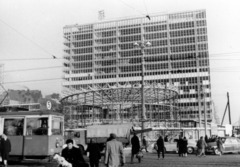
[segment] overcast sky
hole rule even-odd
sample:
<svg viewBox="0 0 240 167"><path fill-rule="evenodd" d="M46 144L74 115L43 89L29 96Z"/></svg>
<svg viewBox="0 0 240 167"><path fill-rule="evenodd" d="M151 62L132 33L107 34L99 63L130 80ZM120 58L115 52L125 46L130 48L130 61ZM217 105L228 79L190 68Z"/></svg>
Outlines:
<svg viewBox="0 0 240 167"><path fill-rule="evenodd" d="M229 92L232 118L232 124L239 120L240 102L240 73L240 0L141 0L20 0L0 0L0 64L4 64L4 87L7 89L36 89L41 90L44 95L52 93L61 93L61 85L62 69L61 69L63 50L63 27L66 25L92 23L98 21L98 11L105 10L105 20L115 19L136 16L142 16L155 13L166 13L186 11L202 9L206 9L207 13L208 43L210 56L212 94L212 98L215 103L219 115L221 119L227 102L227 98L226 93ZM225 123L228 123L228 117L225 117ZM58 59L52 59L53 54ZM34 68L40 68L37 70L30 70ZM32 81L30 82L19 82L21 81ZM18 60L20 59L28 59L26 60Z"/></svg>

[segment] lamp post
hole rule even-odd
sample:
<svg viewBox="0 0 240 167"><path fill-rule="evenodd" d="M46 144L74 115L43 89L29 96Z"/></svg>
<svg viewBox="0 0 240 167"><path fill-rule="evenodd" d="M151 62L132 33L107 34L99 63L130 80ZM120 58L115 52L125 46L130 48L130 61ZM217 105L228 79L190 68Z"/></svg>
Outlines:
<svg viewBox="0 0 240 167"><path fill-rule="evenodd" d="M136 42L135 41L134 46L140 48L141 50L141 55L142 53L141 60L141 67L142 67L141 71L142 75L141 90L141 94L142 108L142 113L141 117L142 121L142 130L144 130L144 122L146 119L145 103L144 90L144 74L145 70L144 65L144 48L147 47L151 46L151 43L149 42L139 41L141 42ZM141 139L143 139L143 131L141 134Z"/></svg>

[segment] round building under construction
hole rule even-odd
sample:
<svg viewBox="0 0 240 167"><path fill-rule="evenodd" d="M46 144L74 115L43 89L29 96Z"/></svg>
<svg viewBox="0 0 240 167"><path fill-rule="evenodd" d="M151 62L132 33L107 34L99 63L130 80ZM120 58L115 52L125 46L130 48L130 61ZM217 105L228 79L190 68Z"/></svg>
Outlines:
<svg viewBox="0 0 240 167"><path fill-rule="evenodd" d="M88 125L99 124L109 124L124 123L131 122L137 124L142 121L142 95L141 97L142 88L141 83L131 83L127 82L123 84L117 83L113 85L105 84L96 84L87 88L76 91L64 97L61 101L64 107L64 113L66 116L67 127L84 127ZM162 126L163 123L165 127L166 126L177 127L179 123L178 91L178 89L171 85L167 86L160 83L151 83L145 82L143 91L144 95L145 103L145 111L147 123L152 126Z"/></svg>

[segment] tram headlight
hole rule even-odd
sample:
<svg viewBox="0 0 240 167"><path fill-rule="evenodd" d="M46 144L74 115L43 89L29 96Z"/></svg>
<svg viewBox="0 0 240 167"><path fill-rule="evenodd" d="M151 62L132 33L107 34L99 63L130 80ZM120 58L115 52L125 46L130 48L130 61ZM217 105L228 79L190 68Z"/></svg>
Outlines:
<svg viewBox="0 0 240 167"><path fill-rule="evenodd" d="M56 138L56 140L55 147L58 148L60 147L60 144L58 138Z"/></svg>
<svg viewBox="0 0 240 167"><path fill-rule="evenodd" d="M60 147L60 146L59 142L57 141L55 145L57 149L58 148Z"/></svg>

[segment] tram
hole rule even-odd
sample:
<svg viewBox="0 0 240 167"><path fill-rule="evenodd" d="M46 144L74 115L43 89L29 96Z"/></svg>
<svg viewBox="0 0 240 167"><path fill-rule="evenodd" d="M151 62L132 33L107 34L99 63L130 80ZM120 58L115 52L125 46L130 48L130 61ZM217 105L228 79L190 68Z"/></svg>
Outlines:
<svg viewBox="0 0 240 167"><path fill-rule="evenodd" d="M64 142L64 116L60 113L48 111L25 111L23 112L0 112L0 134L6 134L11 142L11 149L10 156L24 158L44 159L50 157L56 153L60 153L62 149Z"/></svg>

